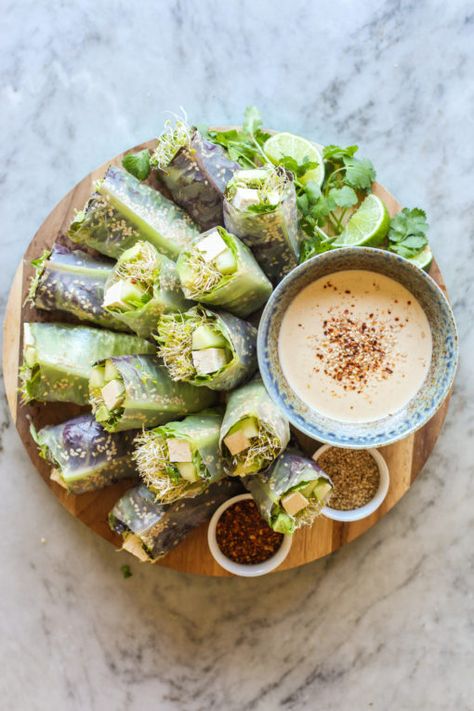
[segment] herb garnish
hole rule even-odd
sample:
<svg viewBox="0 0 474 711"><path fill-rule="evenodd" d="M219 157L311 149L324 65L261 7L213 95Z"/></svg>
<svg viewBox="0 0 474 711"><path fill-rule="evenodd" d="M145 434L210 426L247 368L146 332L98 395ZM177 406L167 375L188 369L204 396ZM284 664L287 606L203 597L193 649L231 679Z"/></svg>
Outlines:
<svg viewBox="0 0 474 711"><path fill-rule="evenodd" d="M124 579L126 579L130 577L132 577L133 574L128 564L125 564L121 566L121 571Z"/></svg>
<svg viewBox="0 0 474 711"><path fill-rule="evenodd" d="M122 160L122 165L127 171L139 180L144 180L149 176L150 170L150 152L148 149L144 149L136 153L131 153L124 156Z"/></svg>
<svg viewBox="0 0 474 711"><path fill-rule="evenodd" d="M425 212L419 208L408 209L404 208L401 212L394 216L391 221L388 235L389 249L403 257L408 258L412 258L422 250L428 243L427 233L428 229L428 225Z"/></svg>
<svg viewBox="0 0 474 711"><path fill-rule="evenodd" d="M244 119L242 129L232 129L225 131L206 130L199 126L200 133L213 142L222 146L226 149L230 158L238 162L244 167L257 167L269 162L263 150L263 145L270 135L262 130L262 122L259 111L256 107L251 106L246 108L244 115Z"/></svg>

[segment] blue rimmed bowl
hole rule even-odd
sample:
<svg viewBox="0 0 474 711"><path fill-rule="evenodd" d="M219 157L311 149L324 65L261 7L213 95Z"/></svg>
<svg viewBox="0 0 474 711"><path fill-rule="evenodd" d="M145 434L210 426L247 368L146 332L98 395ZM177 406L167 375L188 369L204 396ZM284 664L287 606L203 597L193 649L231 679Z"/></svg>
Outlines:
<svg viewBox="0 0 474 711"><path fill-rule="evenodd" d="M258 359L261 374L266 387L274 402L280 406L290 421L298 430L319 441L341 447L358 448L371 448L386 445L404 438L424 425L436 412L448 394L455 376L458 354L458 342L455 320L450 306L444 294L431 277L417 266L391 252L373 248L347 247L324 253L311 259L297 267L284 278L276 288L266 305L260 322L258 336ZM335 272L354 269L378 272L399 282L412 293L424 309L430 325L433 342L432 360L425 382L415 396L398 412L375 421L365 423L341 422L327 417L304 403L290 387L281 369L278 353L278 338L282 319L289 305L300 291L314 281Z"/></svg>

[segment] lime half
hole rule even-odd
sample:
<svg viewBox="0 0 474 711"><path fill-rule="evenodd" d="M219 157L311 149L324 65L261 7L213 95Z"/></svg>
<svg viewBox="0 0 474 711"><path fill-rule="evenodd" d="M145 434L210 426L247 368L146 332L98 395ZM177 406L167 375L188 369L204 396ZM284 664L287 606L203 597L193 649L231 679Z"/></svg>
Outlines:
<svg viewBox="0 0 474 711"><path fill-rule="evenodd" d="M264 151L268 157L274 164L278 164L283 157L291 157L300 165L308 161L319 163L317 167L306 172L300 179L303 184L314 180L320 187L324 179L324 162L322 154L320 150L316 145L305 139L296 135L284 132L271 136L264 144Z"/></svg>
<svg viewBox="0 0 474 711"><path fill-rule="evenodd" d="M379 246L387 234L390 223L390 218L386 207L382 200L374 194L370 194L365 199L357 210L352 215L342 233L333 244L335 247L350 246Z"/></svg>
<svg viewBox="0 0 474 711"><path fill-rule="evenodd" d="M407 260L414 263L419 267L427 271L431 264L433 259L433 255L430 246L426 245L423 249L414 256Z"/></svg>

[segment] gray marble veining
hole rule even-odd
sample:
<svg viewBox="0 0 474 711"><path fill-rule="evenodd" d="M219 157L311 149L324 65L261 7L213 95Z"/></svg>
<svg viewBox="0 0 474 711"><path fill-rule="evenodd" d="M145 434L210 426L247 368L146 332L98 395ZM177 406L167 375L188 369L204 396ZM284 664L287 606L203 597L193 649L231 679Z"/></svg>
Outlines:
<svg viewBox="0 0 474 711"><path fill-rule="evenodd" d="M468 0L419 0L284 2L268 0L133 3L116 0L46 3L5 0L1 5L1 148L0 180L2 271L0 306L4 310L10 282L24 248L48 212L67 190L91 169L123 149L155 135L168 112L184 107L193 122L236 123L246 104L258 104L268 126L299 132L324 142L356 143L375 162L380 180L406 205L425 207L430 217L432 242L450 290L459 325L462 347L459 374L447 425L422 476L395 510L361 539L331 557L297 570L255 580L210 580L132 563L133 577L123 580L119 566L128 560L66 514L31 468L1 400L1 490L0 697L7 710L200 710L347 709L462 711L474 708L473 639L474 386L472 382L474 223L474 11Z"/></svg>

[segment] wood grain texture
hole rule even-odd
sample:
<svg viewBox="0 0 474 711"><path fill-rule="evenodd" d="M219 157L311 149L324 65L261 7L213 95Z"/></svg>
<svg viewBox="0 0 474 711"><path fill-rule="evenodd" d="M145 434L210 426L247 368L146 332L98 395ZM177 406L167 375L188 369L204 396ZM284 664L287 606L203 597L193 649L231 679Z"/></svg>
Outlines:
<svg viewBox="0 0 474 711"><path fill-rule="evenodd" d="M85 409L73 405L52 403L23 406L18 403L17 390L17 373L22 344L21 339L22 323L27 320L75 322L66 315L37 311L24 303L32 270L30 263L58 238L64 235L76 209L81 209L92 190L95 180L103 175L107 166L121 163L122 154L86 177L60 201L43 223L25 252L23 262L18 268L10 292L4 325L4 344L3 361L6 392L11 413L28 454L41 476L64 507L73 515L117 547L121 544L119 538L111 532L107 524L107 515L115 502L131 484L124 482L98 492L77 496L69 495L58 485L49 480L49 465L40 458L29 433L30 422L34 422L37 427L62 422ZM347 524L336 522L320 517L313 526L296 532L289 556L280 569L293 568L325 556L361 535L381 519L401 498L407 491L427 460L439 435L447 413L448 403L447 399L432 420L416 433L400 442L381 449L389 467L391 480L388 495L382 506L371 516L361 521ZM207 526L203 525L192 533L173 551L157 564L185 572L216 576L229 575L215 563L208 550L206 536ZM374 191L383 199L392 215L399 211L401 205L381 186L376 184ZM311 455L318 445L302 435L297 434L301 445ZM445 291L445 287L437 265L433 263L430 274ZM150 142L134 148L129 151L152 146Z"/></svg>

